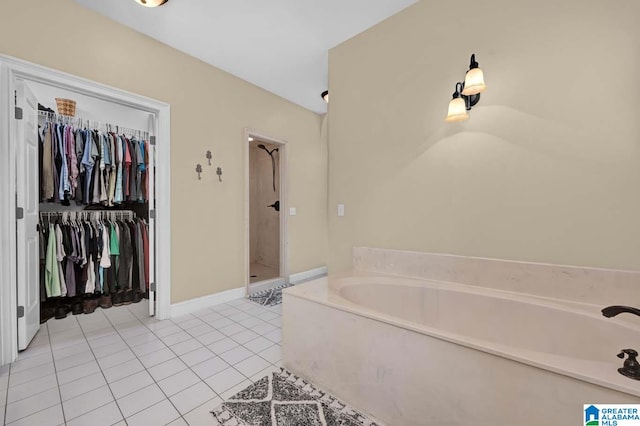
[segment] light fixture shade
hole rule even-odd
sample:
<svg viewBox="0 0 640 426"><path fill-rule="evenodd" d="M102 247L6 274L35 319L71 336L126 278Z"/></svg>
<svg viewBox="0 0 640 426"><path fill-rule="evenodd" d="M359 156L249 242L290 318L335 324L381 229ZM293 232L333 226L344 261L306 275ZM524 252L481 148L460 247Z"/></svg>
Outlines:
<svg viewBox="0 0 640 426"><path fill-rule="evenodd" d="M468 96L478 94L486 90L486 86L484 80L483 71L479 68L472 68L466 73L464 87L462 94Z"/></svg>
<svg viewBox="0 0 640 426"><path fill-rule="evenodd" d="M144 6L149 7L155 7L160 6L166 3L169 0L134 0L138 3Z"/></svg>
<svg viewBox="0 0 640 426"><path fill-rule="evenodd" d="M463 121L469 118L467 113L465 101L462 97L458 97L451 100L449 105L448 112L445 122L450 122Z"/></svg>

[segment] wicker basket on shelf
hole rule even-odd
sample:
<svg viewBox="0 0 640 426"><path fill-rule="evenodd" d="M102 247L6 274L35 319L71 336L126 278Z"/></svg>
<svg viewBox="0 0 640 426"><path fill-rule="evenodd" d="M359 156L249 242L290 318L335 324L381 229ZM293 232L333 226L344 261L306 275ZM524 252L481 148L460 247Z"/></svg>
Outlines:
<svg viewBox="0 0 640 426"><path fill-rule="evenodd" d="M68 116L74 117L76 109L76 101L70 99L60 98L55 98L57 105L58 114Z"/></svg>

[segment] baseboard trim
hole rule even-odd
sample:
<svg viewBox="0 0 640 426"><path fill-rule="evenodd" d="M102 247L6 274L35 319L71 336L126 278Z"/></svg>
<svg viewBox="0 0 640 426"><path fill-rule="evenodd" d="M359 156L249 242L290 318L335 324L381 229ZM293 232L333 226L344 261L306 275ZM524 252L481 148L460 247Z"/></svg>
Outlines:
<svg viewBox="0 0 640 426"><path fill-rule="evenodd" d="M176 317L189 314L201 310L217 305L245 297L246 287L240 287L209 295L176 303L171 305L171 317ZM289 275L289 283L293 284L297 284L327 275L327 266L317 268ZM276 286L283 283L281 279L275 279L267 282L265 288L269 288L270 285ZM257 288L251 288L252 292L256 292Z"/></svg>
<svg viewBox="0 0 640 426"><path fill-rule="evenodd" d="M189 314L201 310L217 305L245 297L246 290L244 286L242 287L236 288L213 294L177 303L171 305L171 317L176 317Z"/></svg>
<svg viewBox="0 0 640 426"><path fill-rule="evenodd" d="M298 284L302 282L317 278L322 277L327 275L327 266L317 268L290 275L289 278L289 282L292 284Z"/></svg>

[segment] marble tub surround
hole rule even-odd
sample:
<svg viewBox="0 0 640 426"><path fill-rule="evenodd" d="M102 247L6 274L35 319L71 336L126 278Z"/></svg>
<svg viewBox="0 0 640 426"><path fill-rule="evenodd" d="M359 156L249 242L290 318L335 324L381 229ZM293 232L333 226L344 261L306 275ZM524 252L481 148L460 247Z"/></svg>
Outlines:
<svg viewBox="0 0 640 426"><path fill-rule="evenodd" d="M353 247L353 266L355 270L465 284L549 298L596 305L603 307L616 304L629 304L633 306L640 304L640 271L632 270L617 270L526 262L465 256L363 247Z"/></svg>
<svg viewBox="0 0 640 426"><path fill-rule="evenodd" d="M388 424L419 425L517 424L522 425L557 424L577 424L581 419L583 401L605 401L611 403L636 403L640 398L640 382L628 379L616 373L621 361L616 358L617 350L640 341L639 328L603 318L596 306L551 300L475 286L354 271L322 279L283 291L283 367L325 388L330 392Z"/></svg>

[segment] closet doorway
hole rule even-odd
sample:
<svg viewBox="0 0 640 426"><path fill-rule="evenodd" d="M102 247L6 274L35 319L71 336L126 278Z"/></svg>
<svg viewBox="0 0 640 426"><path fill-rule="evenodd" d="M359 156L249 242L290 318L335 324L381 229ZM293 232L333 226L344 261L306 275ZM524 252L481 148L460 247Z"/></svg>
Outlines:
<svg viewBox="0 0 640 426"><path fill-rule="evenodd" d="M247 203L246 222L247 241L246 246L246 274L247 294L252 294L288 283L287 254L287 216L288 212L286 197L286 142L247 129L244 140L246 147L246 199Z"/></svg>
<svg viewBox="0 0 640 426"><path fill-rule="evenodd" d="M169 105L11 57L0 55L0 182L0 238L3 254L0 258L0 365L14 361L19 350L25 349L40 327L40 303L46 297L40 278L43 274L43 239L39 237L45 223L50 224L52 220L61 225L78 225L78 229L90 221L100 222L104 229L107 222L124 221L124 212L130 221L128 235L143 238L140 226L143 218L147 226L144 235L145 242L136 242L140 256L136 264L150 263L145 277L138 281L138 297L142 292L142 285L146 285L150 315L163 319L170 316L170 195L169 190L170 150ZM66 130L70 132L85 130L92 135L112 133L126 135L130 142L125 151L138 147L146 156L147 179L130 180L141 186L130 186L129 204L107 205L108 179L94 180L105 184L93 187L95 200L80 202L58 179L52 192L60 197L42 197L43 165L44 127L54 132L53 122L60 141L67 141ZM66 118L56 112L55 96L77 100L77 114L68 113ZM91 288L93 297L107 291L93 289L94 283L106 284L106 265L96 264ZM64 239L68 252L88 254L90 249L80 249L79 230L77 238ZM101 154L107 145L107 136L103 139L93 139ZM56 145L71 158L71 144ZM106 232L101 234L92 229L88 234L105 241ZM95 174L104 173L104 161L94 166ZM71 162L61 168L66 175L73 174ZM79 277L71 269L58 271L61 275ZM145 162L139 160L136 167L141 168ZM118 123L118 128L111 129L111 123ZM44 106L55 111L44 112ZM134 135L139 144L133 145ZM86 206L93 207L90 213Z"/></svg>

